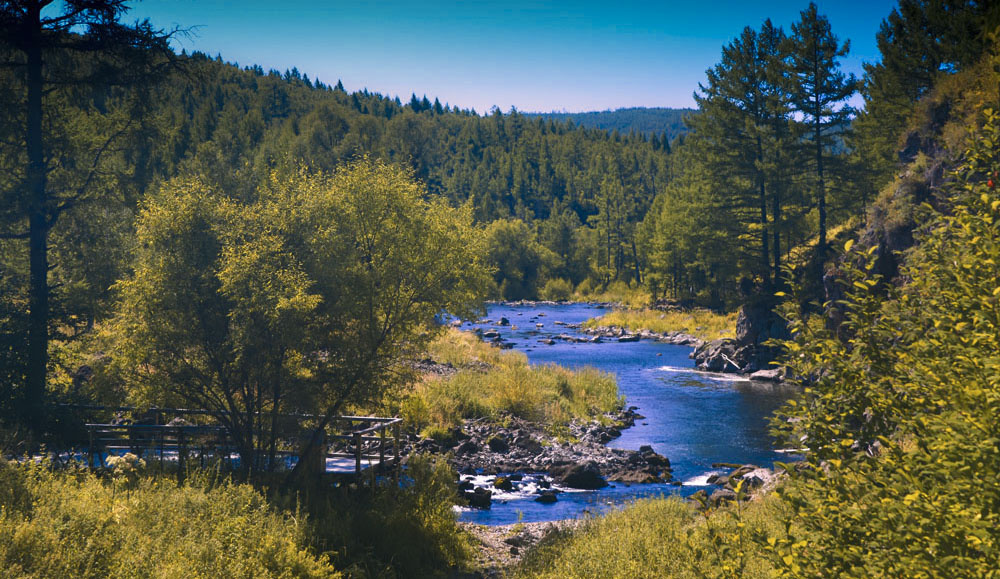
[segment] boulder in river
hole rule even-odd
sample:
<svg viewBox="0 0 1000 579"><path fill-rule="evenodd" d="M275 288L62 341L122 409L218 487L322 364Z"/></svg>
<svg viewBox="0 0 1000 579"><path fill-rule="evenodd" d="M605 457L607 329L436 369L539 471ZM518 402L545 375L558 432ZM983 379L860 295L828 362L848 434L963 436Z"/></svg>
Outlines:
<svg viewBox="0 0 1000 579"><path fill-rule="evenodd" d="M555 491L551 490L543 490L535 499L535 501L544 504L551 504L557 502L557 495Z"/></svg>
<svg viewBox="0 0 1000 579"><path fill-rule="evenodd" d="M737 345L735 340L728 338L721 338L704 344L692 353L699 370L714 372L737 372L741 368L735 360Z"/></svg>
<svg viewBox="0 0 1000 579"><path fill-rule="evenodd" d="M458 446L455 450L456 455L474 454L478 452L480 448L478 444L475 440L467 440Z"/></svg>
<svg viewBox="0 0 1000 579"><path fill-rule="evenodd" d="M483 488L476 488L471 491L467 491L463 493L465 499L467 500L470 507L481 509L490 509L492 501L492 492Z"/></svg>
<svg viewBox="0 0 1000 579"><path fill-rule="evenodd" d="M498 453L507 453L509 449L509 445L506 439L500 435L494 435L486 442L491 451Z"/></svg>
<svg viewBox="0 0 1000 579"><path fill-rule="evenodd" d="M750 375L750 379L755 381L778 382L782 382L784 372L782 368L776 368L774 369L758 370Z"/></svg>
<svg viewBox="0 0 1000 579"><path fill-rule="evenodd" d="M498 489L507 492L513 492L513 484L509 477L498 476L494 481L493 486Z"/></svg>
<svg viewBox="0 0 1000 579"><path fill-rule="evenodd" d="M606 487L608 483L604 478L597 463L591 460L583 463L564 463L552 466L549 471L550 476L558 483L566 487L587 490L594 490Z"/></svg>

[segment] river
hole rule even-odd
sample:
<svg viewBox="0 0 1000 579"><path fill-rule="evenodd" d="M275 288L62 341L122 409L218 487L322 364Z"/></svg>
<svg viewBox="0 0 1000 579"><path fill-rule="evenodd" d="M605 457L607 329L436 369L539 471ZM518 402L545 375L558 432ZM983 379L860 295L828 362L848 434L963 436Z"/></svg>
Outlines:
<svg viewBox="0 0 1000 579"><path fill-rule="evenodd" d="M636 450L647 444L671 460L674 479L685 483L682 487L668 484L625 485L617 482L602 490L561 493L555 504L540 504L527 497L494 502L491 510L461 509L459 520L491 525L564 519L594 513L644 497L678 493L686 495L705 487L706 476L721 470L711 468L713 463L750 463L770 467L775 460L787 460L788 456L777 453L768 432L767 418L791 393L790 387L752 382L729 375L697 372L688 356L692 348L649 341L621 343L607 339L601 343L574 343L557 340L554 346L539 341L560 334L581 335L578 330L554 323L576 324L608 311L592 304L528 305L491 304L486 317L495 323L465 322L463 330L493 329L515 349L524 352L532 364L554 363L572 368L588 365L615 374L627 406L636 406L643 418L608 445L613 447ZM504 316L510 320L511 326L499 326L494 322Z"/></svg>

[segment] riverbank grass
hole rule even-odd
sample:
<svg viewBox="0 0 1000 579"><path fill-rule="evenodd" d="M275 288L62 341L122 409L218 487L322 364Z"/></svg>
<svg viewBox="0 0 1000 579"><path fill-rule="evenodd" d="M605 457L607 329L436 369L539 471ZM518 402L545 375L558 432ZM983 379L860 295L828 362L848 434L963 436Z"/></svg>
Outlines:
<svg viewBox="0 0 1000 579"><path fill-rule="evenodd" d="M593 286L588 279L579 285L568 299L581 302L595 302L614 303L626 308L642 308L651 303L651 295L645 287L641 286L632 287L621 281L612 282L605 287Z"/></svg>
<svg viewBox="0 0 1000 579"><path fill-rule="evenodd" d="M626 508L592 519L577 530L554 535L527 554L514 575L519 578L558 579L588 578L737 577L748 579L772 577L773 567L759 537L782 537L784 533L779 515L782 504L770 497L705 512L698 511L679 497L640 500Z"/></svg>
<svg viewBox="0 0 1000 579"><path fill-rule="evenodd" d="M612 326L625 328L633 332L647 330L658 333L681 332L708 341L720 338L734 338L737 313L722 314L703 309L663 311L646 308L640 309L617 309L602 316L585 321L582 327L591 328Z"/></svg>
<svg viewBox="0 0 1000 579"><path fill-rule="evenodd" d="M415 384L402 405L403 417L409 424L418 428L446 429L458 426L463 419L486 417L499 418L507 414L556 428L575 418L589 420L619 409L623 403L614 375L593 368L569 369L556 365L530 365L526 355L520 352L501 349L483 342L474 334L450 329L430 345L428 354L437 362L454 366L458 371L447 376L427 375Z"/></svg>

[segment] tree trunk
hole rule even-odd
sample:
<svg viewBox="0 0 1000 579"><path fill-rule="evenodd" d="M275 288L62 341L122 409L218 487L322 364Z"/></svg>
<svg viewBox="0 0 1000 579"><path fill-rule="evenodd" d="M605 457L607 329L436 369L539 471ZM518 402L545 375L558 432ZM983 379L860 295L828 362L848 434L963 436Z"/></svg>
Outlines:
<svg viewBox="0 0 1000 579"><path fill-rule="evenodd" d="M641 269L639 259L637 253L637 248L636 243L634 237L631 240L631 246L633 255L635 274L635 280L637 285L641 284L642 280Z"/></svg>
<svg viewBox="0 0 1000 579"><path fill-rule="evenodd" d="M818 40L813 43L814 52L813 65L813 75L815 96L814 101L814 136L816 143L816 154L818 186L819 237L817 247L817 252L821 258L825 255L827 243L825 185L824 180L822 146L822 132L821 121L822 109L820 100L821 88L821 82L819 68L819 51Z"/></svg>
<svg viewBox="0 0 1000 579"><path fill-rule="evenodd" d="M27 169L27 183L29 197L29 313L27 371L24 397L25 409L24 421L34 429L40 428L45 398L47 363L49 302L47 236L49 227L47 210L46 169L42 135L42 99L43 91L40 8L37 4L31 3L28 8L29 13L26 32L27 82L27 121L25 129L25 140L28 164Z"/></svg>
<svg viewBox="0 0 1000 579"><path fill-rule="evenodd" d="M759 202L761 233L761 253L762 279L764 287L770 287L770 255L768 239L767 206L767 201L766 190L763 172L758 168L756 178L757 176L759 191ZM763 144L759 134L756 139L757 143L757 162L763 164Z"/></svg>
<svg viewBox="0 0 1000 579"><path fill-rule="evenodd" d="M775 285L780 285L781 275L780 225L781 213L781 197L778 186L772 187L772 202L773 242L772 246L773 258L773 268Z"/></svg>
<svg viewBox="0 0 1000 579"><path fill-rule="evenodd" d="M817 252L822 255L825 254L827 243L826 214L825 186L823 166L822 144L821 139L821 130L818 117L817 118L815 130L816 148L817 175L819 226L819 237L817 247Z"/></svg>

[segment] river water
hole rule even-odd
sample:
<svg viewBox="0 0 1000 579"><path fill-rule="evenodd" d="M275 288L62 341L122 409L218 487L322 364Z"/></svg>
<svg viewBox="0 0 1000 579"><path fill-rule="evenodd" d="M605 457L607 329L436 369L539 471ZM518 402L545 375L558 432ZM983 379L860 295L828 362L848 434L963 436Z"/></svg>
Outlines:
<svg viewBox="0 0 1000 579"><path fill-rule="evenodd" d="M679 493L686 496L704 487L707 476L720 470L711 468L713 463L753 463L764 467L789 457L776 452L768 432L767 418L793 391L788 387L752 382L727 375L697 372L688 356L692 348L649 341L622 343L606 339L603 343L573 343L557 340L554 346L539 341L559 334L582 335L578 330L554 323L575 324L608 311L592 304L537 305L490 305L486 318L495 323L465 322L463 330L493 329L517 350L525 352L532 364L554 363L573 368L588 365L615 374L627 406L636 406L643 418L608 445L613 447L636 450L648 444L671 461L674 479L685 483L682 487L668 484L628 485L617 483L598 491L562 492L556 504L538 504L528 495L495 500L490 510L461 509L459 519L465 521L491 525L564 519L594 513L644 497ZM512 325L499 327L495 322L504 316Z"/></svg>

